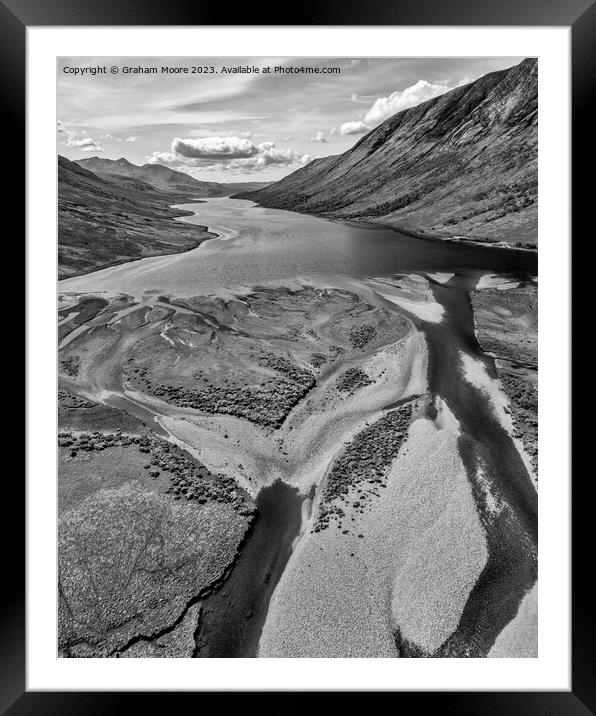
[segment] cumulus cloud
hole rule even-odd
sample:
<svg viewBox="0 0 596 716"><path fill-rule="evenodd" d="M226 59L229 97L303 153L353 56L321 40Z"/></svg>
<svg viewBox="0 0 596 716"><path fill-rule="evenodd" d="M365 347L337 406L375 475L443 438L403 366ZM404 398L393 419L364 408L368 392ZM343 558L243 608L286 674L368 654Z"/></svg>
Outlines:
<svg viewBox="0 0 596 716"><path fill-rule="evenodd" d="M364 123L370 127L376 126L389 117L405 109L412 107L449 91L450 87L443 84L433 84L423 80L419 80L415 84L400 91L395 92L387 97L378 98L373 104L364 116Z"/></svg>
<svg viewBox="0 0 596 716"><path fill-rule="evenodd" d="M298 166L303 165L311 161L310 155L303 155L290 148L286 149L278 149L271 143L266 143L272 145L267 148L260 151L258 156L245 161L240 165L245 167L249 165L258 170L273 165L294 165Z"/></svg>
<svg viewBox="0 0 596 716"><path fill-rule="evenodd" d="M377 98L360 120L349 121L342 124L338 130L341 135L363 134L369 131L396 113L414 106L440 95L453 88L445 84L434 84L423 80L419 81L403 90L394 92L388 96ZM364 98L359 97L355 92L351 96L351 102L362 102ZM469 82L468 78L465 78L455 85L460 86Z"/></svg>
<svg viewBox="0 0 596 716"><path fill-rule="evenodd" d="M247 138L235 137L208 137L204 138L192 138L188 139L174 138L172 142L172 152L186 159L219 160L228 160L251 157L258 153L258 147Z"/></svg>
<svg viewBox="0 0 596 716"><path fill-rule="evenodd" d="M332 135L336 135L338 131L339 130L335 127L333 127L329 130L329 134Z"/></svg>
<svg viewBox="0 0 596 716"><path fill-rule="evenodd" d="M282 166L297 167L302 166L311 160L310 155L303 155L290 148L285 149L277 148L274 142L269 141L256 144L246 138L238 137L211 137L187 139L174 138L169 152L154 151L146 160L150 163L156 163L199 168L205 171L228 171L232 172L251 171L259 171L272 166Z"/></svg>
<svg viewBox="0 0 596 716"><path fill-rule="evenodd" d="M169 152L154 151L151 155L147 156L147 162L153 164L159 163L160 164L175 164L180 162L180 158L176 154Z"/></svg>
<svg viewBox="0 0 596 716"><path fill-rule="evenodd" d="M89 148L94 148L98 146L92 138L88 137L84 137L80 138L68 138L67 145L74 148L78 148L82 149Z"/></svg>
<svg viewBox="0 0 596 716"><path fill-rule="evenodd" d="M224 171L233 174L244 174L248 172L257 172L277 166L287 166L291 168L298 168L307 164L313 159L310 155L302 155L291 149L286 150L278 149L273 149L265 152L256 157L235 160L225 163L218 163L196 167L191 167L180 165L176 168L193 175L198 171L205 172L219 172Z"/></svg>
<svg viewBox="0 0 596 716"><path fill-rule="evenodd" d="M370 128L365 122L361 121L352 121L344 123L340 126L339 131L342 136L349 135L357 134L361 134L367 132Z"/></svg>
<svg viewBox="0 0 596 716"><path fill-rule="evenodd" d="M62 136L62 143L69 147L87 152L94 151L101 152L103 149L100 142L91 138L86 130L82 130L79 132L68 130L62 122L58 119L57 126L57 132Z"/></svg>
<svg viewBox="0 0 596 716"><path fill-rule="evenodd" d="M311 136L310 139L311 142L322 143L326 143L327 140L325 139L324 134L322 131L317 131L314 136Z"/></svg>
<svg viewBox="0 0 596 716"><path fill-rule="evenodd" d="M133 135L129 136L123 141L128 142L136 142L138 138L135 136L131 136Z"/></svg>
<svg viewBox="0 0 596 716"><path fill-rule="evenodd" d="M66 146L83 151L104 151L100 143L89 136L84 132L79 135L75 132L65 131L65 142Z"/></svg>
<svg viewBox="0 0 596 716"><path fill-rule="evenodd" d="M260 171L273 166L281 166L298 167L303 166L311 161L311 156L299 154L292 149L280 149L273 147L260 152L257 156L245 159L234 160L226 166L216 165L212 167L215 170L223 168L238 172L247 171Z"/></svg>

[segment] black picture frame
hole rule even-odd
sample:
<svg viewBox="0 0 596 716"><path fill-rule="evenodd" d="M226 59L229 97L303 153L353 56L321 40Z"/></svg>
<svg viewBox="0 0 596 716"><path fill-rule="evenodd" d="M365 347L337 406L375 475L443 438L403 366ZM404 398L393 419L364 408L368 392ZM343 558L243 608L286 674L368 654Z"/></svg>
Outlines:
<svg viewBox="0 0 596 716"><path fill-rule="evenodd" d="M294 9L299 18L286 16L288 8L282 4L234 7L234 25L298 25L569 26L572 34L572 172L574 191L572 203L573 228L586 225L593 184L590 178L590 151L594 115L587 110L594 81L596 34L596 9L590 0L451 0L448 4L442 0L383 0L360 4L328 0L322 5ZM0 0L0 74L5 146L4 160L14 179L21 170L24 178L26 30L29 26L150 25L170 26L191 25L229 25L230 10L220 5L191 0L119 0L110 4L97 0ZM573 493L572 690L568 692L437 692L399 693L395 708L411 708L412 702L447 713L468 714L579 715L596 713L596 631L591 584L593 559L588 548L593 542L589 475L587 471L577 479ZM5 510L17 519L15 525L3 519L5 575L0 622L0 710L13 716L28 714L111 714L137 707L152 711L172 707L172 694L154 693L26 692L25 669L25 571L24 508L24 484L6 469L3 484ZM25 202L21 183L15 179L7 183L4 193L5 205L17 220L24 224ZM243 695L244 707L254 704Z"/></svg>

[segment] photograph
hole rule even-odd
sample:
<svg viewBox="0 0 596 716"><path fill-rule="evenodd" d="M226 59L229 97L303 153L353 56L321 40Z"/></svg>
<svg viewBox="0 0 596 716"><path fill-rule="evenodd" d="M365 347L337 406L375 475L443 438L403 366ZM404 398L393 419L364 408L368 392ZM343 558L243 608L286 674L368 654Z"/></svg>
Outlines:
<svg viewBox="0 0 596 716"><path fill-rule="evenodd" d="M57 658L461 658L538 658L538 60L535 56L315 57L61 56L56 65L58 420L57 551Z"/></svg>

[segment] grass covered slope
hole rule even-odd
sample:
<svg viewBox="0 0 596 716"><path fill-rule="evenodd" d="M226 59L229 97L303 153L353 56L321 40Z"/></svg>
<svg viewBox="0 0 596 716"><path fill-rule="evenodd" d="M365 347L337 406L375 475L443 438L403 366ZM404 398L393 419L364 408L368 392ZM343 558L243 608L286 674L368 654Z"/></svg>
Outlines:
<svg viewBox="0 0 596 716"><path fill-rule="evenodd" d="M163 191L138 179L122 176L100 176L62 157L58 157L58 255L59 279L77 275L148 256L177 253L191 249L212 236L205 228L174 221L174 219L188 213L170 208L171 204L191 200L194 196L188 191Z"/></svg>
<svg viewBox="0 0 596 716"><path fill-rule="evenodd" d="M509 69L488 74L476 81L394 115L366 135L344 154L317 159L264 190L236 195L266 206L343 219L373 221L409 231L445 238L467 238L477 241L536 245L537 238L537 60L527 59Z"/></svg>

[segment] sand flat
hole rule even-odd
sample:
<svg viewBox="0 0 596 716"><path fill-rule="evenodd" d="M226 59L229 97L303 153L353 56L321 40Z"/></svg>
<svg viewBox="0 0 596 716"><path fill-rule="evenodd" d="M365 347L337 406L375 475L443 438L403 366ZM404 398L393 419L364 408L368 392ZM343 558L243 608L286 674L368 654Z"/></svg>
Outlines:
<svg viewBox="0 0 596 716"><path fill-rule="evenodd" d="M526 595L520 605L517 615L505 628L497 638L492 648L488 654L488 658L538 658L538 585L536 584Z"/></svg>
<svg viewBox="0 0 596 716"><path fill-rule="evenodd" d="M457 427L444 404L436 421L420 418L412 424L408 438L389 472L387 486L364 513L355 510L346 514L343 523L350 526L349 536L334 527L315 533L306 532L297 547L273 597L260 645L260 657L376 657L397 656L394 629L399 628L402 634L425 649L433 650L455 629L467 597L486 560L486 544L464 469L457 450Z"/></svg>

